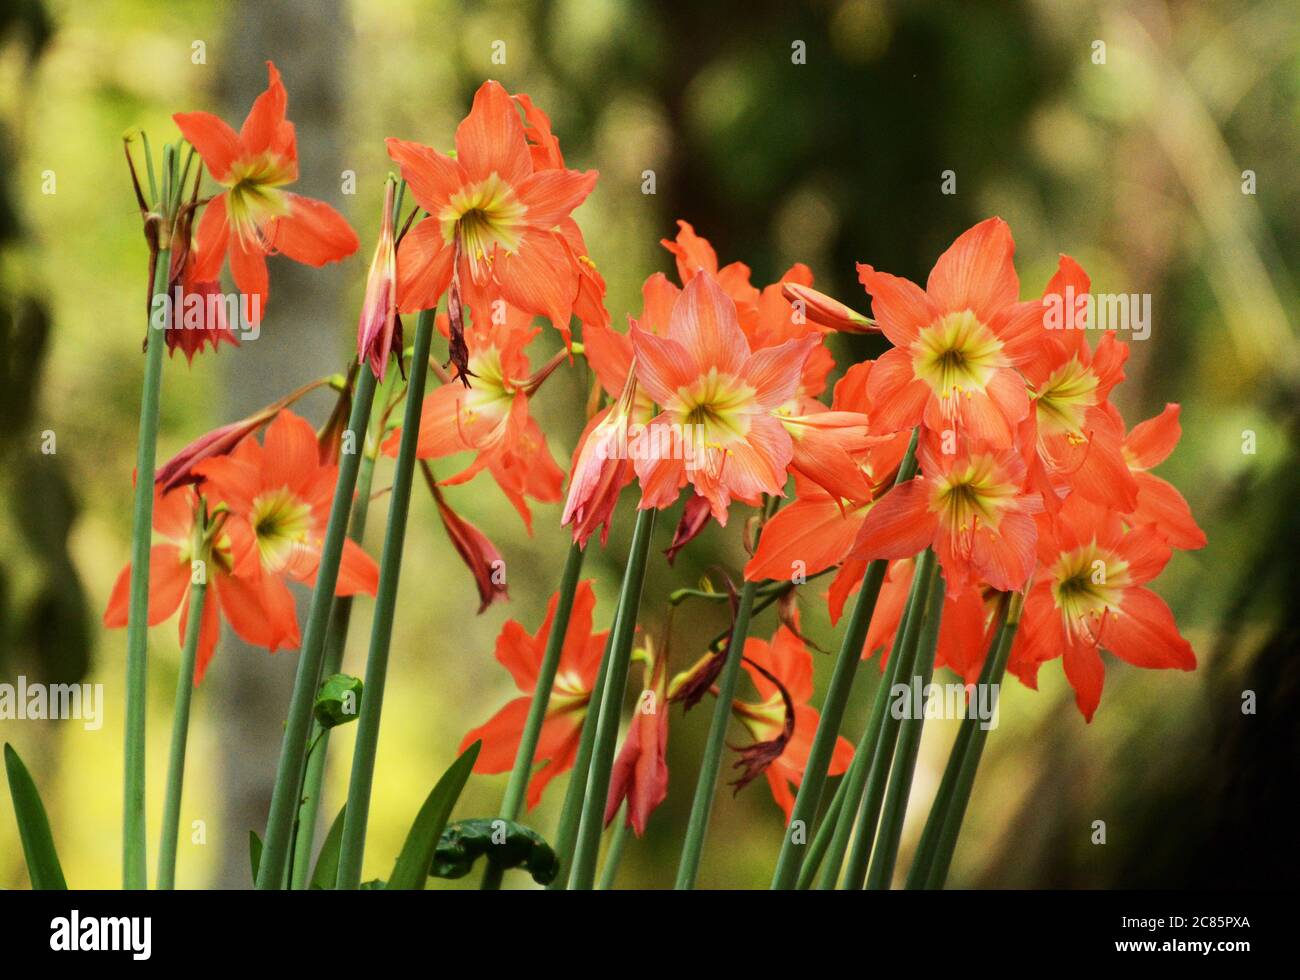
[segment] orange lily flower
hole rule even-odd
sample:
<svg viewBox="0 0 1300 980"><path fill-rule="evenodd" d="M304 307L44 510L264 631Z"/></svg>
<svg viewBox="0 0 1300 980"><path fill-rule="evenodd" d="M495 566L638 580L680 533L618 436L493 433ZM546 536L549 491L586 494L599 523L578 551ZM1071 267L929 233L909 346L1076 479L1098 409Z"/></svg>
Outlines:
<svg viewBox="0 0 1300 980"><path fill-rule="evenodd" d="M456 275L471 305L482 305L482 292L494 287L513 306L530 314L546 316L565 336L579 291L579 262L558 228L593 189L598 174L550 167L536 170L518 108L504 88L495 81L486 81L476 93L470 113L457 128L455 158L422 145L394 138L387 139L389 154L399 166L417 202L429 214L404 237L398 251L398 303L401 313L433 308Z"/></svg>
<svg viewBox="0 0 1300 980"><path fill-rule="evenodd" d="M269 635L265 645L273 652L282 647L295 648L300 642L295 603L285 579L290 578L310 585L314 583L337 475L337 466L320 464L316 433L308 422L285 408L266 429L264 445L247 438L229 455L208 458L192 468L204 481L209 498L225 503L231 512L223 528L230 538L234 573L260 599ZM352 539L345 539L335 594L376 593L379 567Z"/></svg>
<svg viewBox="0 0 1300 980"><path fill-rule="evenodd" d="M1025 465L1015 450L965 446L950 455L942 452L932 432L918 445L919 475L889 490L867 514L852 553L859 560L908 558L932 545L942 565L949 592L955 594L974 584L985 583L1001 591L1013 591L1024 585L1033 568L1036 527L1032 516L1043 508L1038 494L1024 491Z"/></svg>
<svg viewBox="0 0 1300 980"><path fill-rule="evenodd" d="M1173 485L1148 471L1169 457L1181 436L1180 405L1171 403L1158 415L1135 425L1125 438L1122 446L1123 456L1137 486L1136 506L1124 519L1130 527L1152 526L1173 549L1194 550L1205 546L1207 538L1195 520L1186 499ZM1117 409L1108 404L1107 408L1122 431L1123 421Z"/></svg>
<svg viewBox="0 0 1300 980"><path fill-rule="evenodd" d="M1034 688L1039 665L1061 655L1067 679L1075 691L1077 705L1087 721L1091 721L1100 700L1104 679L1103 648L1136 667L1193 670L1197 661L1191 646L1180 634L1166 602L1144 586L1162 571L1172 552L1153 526L1124 531L1121 516L1074 494L1063 504L1059 516L1041 515L1038 546L1039 568L1026 600L1009 667L1029 686Z"/></svg>
<svg viewBox="0 0 1300 980"><path fill-rule="evenodd" d="M531 512L526 498L548 503L561 500L564 474L549 451L545 435L529 413L528 398L556 363L555 359L533 376L525 348L541 330L528 326L532 317L511 307L500 307L503 317L475 316L465 335L469 368L475 379L472 389L456 382L441 385L424 398L416 456L422 459L437 459L468 451L478 454L465 470L438 482L443 486L463 484L487 468L531 532ZM396 456L402 431L398 427L382 445L385 454ZM444 336L450 335L449 319L441 314L435 323Z"/></svg>
<svg viewBox="0 0 1300 980"><path fill-rule="evenodd" d="M1030 482L1042 491L1045 504L1052 508L1071 489L1104 506L1127 512L1136 507L1137 483L1129 472L1122 454L1124 427L1108 409L1109 392L1124 378L1123 366L1130 352L1127 344L1117 341L1113 332L1104 333L1094 353L1087 342L1085 310L1078 308L1066 311L1060 329L1044 329L1034 357L1021 368L1032 389L1031 410L1020 436L1030 469ZM1064 303L1069 295L1082 300L1090 291L1090 278L1072 257L1061 255L1057 272L1044 291L1044 303Z"/></svg>
<svg viewBox="0 0 1300 980"><path fill-rule="evenodd" d="M1004 449L1012 445L1016 426L1030 411L1023 380L1014 369L1031 359L1042 337L1043 303L1039 300L1018 303L1019 283L1012 261L1014 243L1007 224L993 217L964 232L937 261L924 290L907 280L858 264L859 278L871 297L876 322L895 348L878 358L869 386L874 431L895 432L922 423L935 433L948 429Z"/></svg>
<svg viewBox="0 0 1300 980"><path fill-rule="evenodd" d="M213 178L226 188L206 205L198 229L198 257L194 275L199 282L215 281L228 254L234 282L246 297L255 296L263 313L268 291L266 255L278 253L315 268L355 253L359 240L344 218L329 205L282 189L298 177L295 130L285 117L287 98L278 70L268 61L269 87L257 98L238 134L217 116L204 112L178 113L172 117L187 140L194 146Z"/></svg>
<svg viewBox="0 0 1300 980"><path fill-rule="evenodd" d="M577 752L581 731L605 645L606 633L591 634L595 597L589 579L578 585L560 659L534 761L543 761L528 784L527 807L536 806L550 780L571 769ZM490 774L509 771L513 766L558 603L558 592L550 600L547 616L536 634L530 635L518 621L508 620L496 640L495 657L511 674L522 695L510 701L485 724L468 732L462 741L460 752L479 739L483 744L473 771Z"/></svg>
<svg viewBox="0 0 1300 980"><path fill-rule="evenodd" d="M789 820L795 800L794 791L800 784L820 718L820 712L808 703L814 694L812 653L790 628L782 625L770 643L757 638L747 638L742 663L762 699L758 704L735 700L732 711L756 741L745 750L741 764L747 767L743 782L753 778L761 770L766 777L774 799ZM833 776L843 774L852 760L853 747L845 737L838 736L832 754L828 774Z"/></svg>
<svg viewBox="0 0 1300 980"><path fill-rule="evenodd" d="M714 518L724 525L732 498L755 505L763 493L782 495L792 451L790 436L771 412L794 395L807 354L819 340L811 336L752 352L737 319L736 307L712 276L703 272L693 277L673 306L667 336L661 338L632 325L638 382L662 411L645 429L641 451L632 453L642 488L641 508L669 506L688 479L710 502Z"/></svg>
<svg viewBox="0 0 1300 980"><path fill-rule="evenodd" d="M200 503L198 495L190 485L166 492L155 484L153 518L155 540L150 553L148 626L158 625L180 610L178 633L180 643L184 645L189 611L189 600L194 560L204 560L208 596L204 603L193 682L199 685L213 656L219 636L219 621L222 615L241 638L253 645L271 647L277 639L270 630L260 594L232 573L234 564L230 537L216 521L206 541L196 541L196 520ZM105 628L122 628L127 625L131 567L129 562L116 579L102 620Z"/></svg>

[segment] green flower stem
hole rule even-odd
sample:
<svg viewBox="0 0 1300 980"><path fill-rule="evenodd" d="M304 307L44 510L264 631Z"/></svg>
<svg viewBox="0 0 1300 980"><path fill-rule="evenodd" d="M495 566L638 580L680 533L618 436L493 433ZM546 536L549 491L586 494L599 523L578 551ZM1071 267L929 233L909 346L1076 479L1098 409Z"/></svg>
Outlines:
<svg viewBox="0 0 1300 980"><path fill-rule="evenodd" d="M879 559L868 564L854 609L849 618L824 699L820 719L784 837L771 885L771 889L790 889L796 884L804 856L803 842L796 842L798 828L808 828L816 814L845 709L862 654L862 649L887 568L887 561ZM920 428L914 431L895 482L896 486L912 478L916 470L916 449Z"/></svg>
<svg viewBox="0 0 1300 980"><path fill-rule="evenodd" d="M605 859L597 886L597 890L613 890L621 860L627 834L627 821L626 816L627 806L626 801L616 814Z"/></svg>
<svg viewBox="0 0 1300 980"><path fill-rule="evenodd" d="M925 579L915 573L908 599L894 637L888 663L878 686L868 721L861 736L850 768L843 781L849 786L843 812L852 816L837 823L818 889L833 890L838 882L855 824L853 816L858 813L886 723L892 690L913 662L919 627L908 628L924 600ZM875 807L869 815L873 831L878 814L879 798Z"/></svg>
<svg viewBox="0 0 1300 980"><path fill-rule="evenodd" d="M569 886L576 890L590 890L594 883L596 863L634 636L650 542L656 511L648 508L638 512L612 630L608 672L602 693L592 756L578 829Z"/></svg>
<svg viewBox="0 0 1300 980"><path fill-rule="evenodd" d="M946 879L989 731L982 726L977 726L971 735L953 791L952 796L927 877L925 887L932 889L942 888ZM994 698L998 698L998 688L1001 684L1020 621L1024 598L1023 593L1014 593L1009 602L1006 617L993 652L989 658L994 662L987 681L994 686Z"/></svg>
<svg viewBox="0 0 1300 980"><path fill-rule="evenodd" d="M895 866L924 725L925 693L933 674L944 599L944 581L935 563L931 568L925 617L912 671L903 677L921 689L921 710L903 719L900 726L897 748L882 815L878 840L873 852L866 887L873 890L889 888Z"/></svg>
<svg viewBox="0 0 1300 980"><path fill-rule="evenodd" d="M705 838L711 813L727 730L759 584L755 581L745 580L740 593L735 618L726 649L726 659L719 675L713 715L703 753L675 885L677 890L692 890L695 886ZM778 500L764 507L765 518L774 510ZM761 528L755 535L754 548L756 552L761 536Z"/></svg>
<svg viewBox="0 0 1300 980"><path fill-rule="evenodd" d="M883 717L880 735L870 759L870 771L857 815L853 842L842 884L843 889L853 890L862 889L866 877L899 733L899 721L893 717L886 704L882 707ZM911 674L917 652L930 581L935 569L935 555L928 549L917 559L912 588L901 626L905 637L900 648L896 646L897 658L890 677L890 688Z"/></svg>
<svg viewBox="0 0 1300 980"><path fill-rule="evenodd" d="M410 501L435 312L432 308L419 314L404 410L403 426L395 468L370 643L356 737L336 883L338 889L356 889L360 883L368 815L403 547ZM362 377L370 374L363 366Z"/></svg>
<svg viewBox="0 0 1300 980"><path fill-rule="evenodd" d="M576 541L570 545L563 570L555 612L528 713L501 807L500 816L507 821L516 821L522 811L527 787L542 726L544 722L564 644L585 553ZM481 887L489 891L500 887L505 868L498 864L488 861Z"/></svg>
<svg viewBox="0 0 1300 980"><path fill-rule="evenodd" d="M827 851L839 821L848 785L847 777L840 780L829 806L824 816L801 868L797 885L798 889L805 890L809 889Z"/></svg>
<svg viewBox="0 0 1300 980"><path fill-rule="evenodd" d="M308 746L313 704L321 680L325 635L338 579L338 571L363 450L340 455L339 471L308 614L280 754L256 887L263 890L282 887L288 862ZM359 374L348 426L358 446L363 447L377 380L371 371L363 369Z"/></svg>
<svg viewBox="0 0 1300 980"><path fill-rule="evenodd" d="M127 889L147 888L145 800L145 745L147 678L147 620L149 596L149 563L151 547L154 480L166 319L154 330L152 299L147 334L136 462L127 635L124 776L123 887ZM170 248L162 247L157 254L151 293L154 298L167 293L170 265Z"/></svg>
<svg viewBox="0 0 1300 980"><path fill-rule="evenodd" d="M598 723L598 706L602 700L612 649L613 631L608 634L599 670L589 697L578 748L567 787L556 832L554 848L561 871L547 888L551 890L564 890L567 886L572 856L576 841Z"/></svg>
<svg viewBox="0 0 1300 980"><path fill-rule="evenodd" d="M170 890L175 887L175 873L181 802L189 722L197 653L206 595L206 580L191 585L186 632L174 705L173 725L157 875L157 889Z"/></svg>
<svg viewBox="0 0 1300 980"><path fill-rule="evenodd" d="M975 730L980 726L980 720L969 711L961 724L953 745L946 768L936 793L905 884L906 889L924 888L932 864L944 822L951 806L952 798L966 752ZM985 659L978 682L978 688L986 688L993 673L996 649L1002 632L1009 596L1005 593L999 606L999 622Z"/></svg>
<svg viewBox="0 0 1300 980"><path fill-rule="evenodd" d="M294 841L294 849L291 865L291 888L299 890L307 888L311 871L311 858L322 790L330 731L313 721L310 743L313 747L308 756ZM325 678L340 672L347 641L354 596L336 596L333 601L327 633L321 676ZM362 540L367 520L376 457L363 452L358 475L356 496L352 505L348 536L358 543Z"/></svg>

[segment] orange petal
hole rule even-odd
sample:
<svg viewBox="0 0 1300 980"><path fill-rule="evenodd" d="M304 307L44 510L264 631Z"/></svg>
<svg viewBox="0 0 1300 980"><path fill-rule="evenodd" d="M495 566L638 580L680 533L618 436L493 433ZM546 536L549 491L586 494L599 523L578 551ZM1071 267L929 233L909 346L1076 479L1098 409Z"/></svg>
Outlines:
<svg viewBox="0 0 1300 980"><path fill-rule="evenodd" d="M269 238L274 249L295 261L316 267L347 257L357 250L359 242L356 234L341 214L325 202L295 194L286 192L291 208L289 215L276 219L269 231Z"/></svg>
<svg viewBox="0 0 1300 980"><path fill-rule="evenodd" d="M282 138L282 128L285 124L285 115L287 103L287 95L278 71L272 62L268 61L268 88L257 97L240 131L240 139L246 153L250 156L257 156L265 152Z"/></svg>
<svg viewBox="0 0 1300 980"><path fill-rule="evenodd" d="M1019 297L1019 284L1013 263L1014 243L1009 226L1001 218L989 218L964 232L938 259L928 279L926 291L942 312L956 312L969 309L985 324L990 323L1001 308L1016 302Z"/></svg>
<svg viewBox="0 0 1300 980"><path fill-rule="evenodd" d="M1097 647L1081 643L1067 643L1063 655L1063 665L1067 679L1075 691L1076 703L1085 720L1090 722L1099 703L1104 682L1104 665Z"/></svg>
<svg viewBox="0 0 1300 980"><path fill-rule="evenodd" d="M387 138L386 143L390 157L398 164L401 173L417 203L431 215L437 216L451 195L469 181L464 168L458 161L424 145L394 138Z"/></svg>
<svg viewBox="0 0 1300 980"><path fill-rule="evenodd" d="M906 349L915 341L920 331L939 317L940 310L933 299L917 285L909 280L886 273L876 271L872 266L859 263L857 267L859 280L871 297L874 317L881 330L895 347Z"/></svg>
<svg viewBox="0 0 1300 980"><path fill-rule="evenodd" d="M1152 474L1140 472L1134 475L1138 486L1137 506L1128 519L1135 527L1151 524L1160 533L1171 547L1182 550L1194 550L1205 546L1207 542L1206 536L1196 522L1185 498L1172 484Z"/></svg>
<svg viewBox="0 0 1300 980"><path fill-rule="evenodd" d="M185 138L193 145L213 179L221 183L227 183L232 162L243 154L239 137L231 127L218 117L206 112L175 113L172 118Z"/></svg>
<svg viewBox="0 0 1300 980"><path fill-rule="evenodd" d="M532 163L519 113L505 89L497 81L487 80L476 92L470 113L458 126L456 133L457 160L464 168L471 181L482 181L495 171L506 183L516 187L532 172Z"/></svg>
<svg viewBox="0 0 1300 980"><path fill-rule="evenodd" d="M548 317L557 330L567 331L578 287L578 275L569 251L560 237L553 232L526 234L518 250L511 253L497 253L495 269L502 295L509 304L524 312Z"/></svg>
<svg viewBox="0 0 1300 980"><path fill-rule="evenodd" d="M232 276L243 297L244 306L250 322L259 322L265 311L269 284L264 252L255 245L251 251L245 249L238 237L231 237L229 245L229 252Z"/></svg>
<svg viewBox="0 0 1300 980"><path fill-rule="evenodd" d="M196 255L192 275L196 281L204 282L218 280L226 256L229 236L229 227L227 217L226 195L222 193L210 201L204 208L197 230Z"/></svg>
<svg viewBox="0 0 1300 980"><path fill-rule="evenodd" d="M736 375L740 372L749 353L749 344L739 326L735 305L712 276L706 273L694 277L686 286L673 308L670 320L669 337L685 349L701 374L715 367L720 374Z"/></svg>
<svg viewBox="0 0 1300 980"><path fill-rule="evenodd" d="M708 240L697 235L690 223L679 219L677 223L679 230L675 240L661 239L661 244L675 256L679 280L684 284L688 284L698 271L702 270L716 276L718 269L718 261L716 253Z"/></svg>
<svg viewBox="0 0 1300 980"><path fill-rule="evenodd" d="M1159 415L1135 425L1124 441L1124 446L1130 458L1132 467L1145 470L1153 468L1166 460L1176 446L1181 436L1180 405L1170 402Z"/></svg>
<svg viewBox="0 0 1300 980"><path fill-rule="evenodd" d="M379 569L374 559L357 543L349 538L345 537L335 590L335 595L351 595L362 593L372 596L376 595L379 573Z"/></svg>
<svg viewBox="0 0 1300 980"><path fill-rule="evenodd" d="M511 700L486 723L467 732L458 751L462 752L475 741L481 740L483 744L473 768L475 772L490 774L509 771L513 766L531 703L531 697L522 697Z"/></svg>
<svg viewBox="0 0 1300 980"><path fill-rule="evenodd" d="M1102 642L1105 647L1122 659L1136 666L1146 668L1174 668L1191 671L1198 663L1191 645L1179 633L1172 613L1164 600L1149 590L1142 588L1126 589L1119 616L1108 616L1104 628Z"/></svg>
<svg viewBox="0 0 1300 980"><path fill-rule="evenodd" d="M924 480L919 477L890 489L867 513L852 552L852 556L862 560L909 558L934 542L938 518L927 506L928 488Z"/></svg>
<svg viewBox="0 0 1300 980"><path fill-rule="evenodd" d="M528 225L542 231L548 231L556 226L584 201L594 187L598 177L597 171L584 171L550 169L535 173L525 179L518 185L517 192L520 200L528 208L525 218Z"/></svg>
<svg viewBox="0 0 1300 980"><path fill-rule="evenodd" d="M836 500L827 495L820 494L815 496L801 497L775 514L763 529L757 552L745 567L744 573L746 580L759 581L766 579L789 582L797 572L806 575L816 574L844 560L852 547L862 523L861 513L845 513Z"/></svg>
<svg viewBox="0 0 1300 980"><path fill-rule="evenodd" d="M454 255L453 247L444 240L439 223L436 218L427 218L417 223L401 240L397 252L397 299L399 312L412 313L435 308L451 280Z"/></svg>

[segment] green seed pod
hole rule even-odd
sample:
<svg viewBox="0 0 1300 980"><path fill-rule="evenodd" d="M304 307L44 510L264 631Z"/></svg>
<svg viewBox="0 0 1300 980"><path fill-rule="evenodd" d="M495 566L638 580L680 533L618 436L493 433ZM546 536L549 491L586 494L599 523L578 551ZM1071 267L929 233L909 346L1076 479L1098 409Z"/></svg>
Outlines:
<svg viewBox="0 0 1300 980"><path fill-rule="evenodd" d="M314 715L319 724L324 728L329 729L355 720L358 716L363 688L363 684L360 679L344 674L335 674L323 682L314 703Z"/></svg>

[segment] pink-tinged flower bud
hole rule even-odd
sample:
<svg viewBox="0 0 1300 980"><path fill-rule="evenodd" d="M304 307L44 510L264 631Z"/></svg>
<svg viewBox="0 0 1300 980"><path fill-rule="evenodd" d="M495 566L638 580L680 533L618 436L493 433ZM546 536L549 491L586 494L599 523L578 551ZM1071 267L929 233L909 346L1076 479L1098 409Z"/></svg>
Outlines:
<svg viewBox="0 0 1300 980"><path fill-rule="evenodd" d="M572 525L574 541L584 548L596 528L602 528L601 543L606 543L612 515L620 493L635 477L630 455L628 430L636 392L635 364L632 366L619 400L602 415L594 416L575 451L571 472L569 492L562 518L562 526Z"/></svg>
<svg viewBox="0 0 1300 980"><path fill-rule="evenodd" d="M370 268L358 330L358 358L369 365L376 378L383 380L398 328L396 298L397 283L393 216L394 186L391 179L386 186L382 228Z"/></svg>
<svg viewBox="0 0 1300 980"><path fill-rule="evenodd" d="M708 498L697 494L689 498L683 508L682 514L671 544L665 551L668 563L672 565L679 551L703 531L711 519L711 508Z"/></svg>
<svg viewBox="0 0 1300 980"><path fill-rule="evenodd" d="M666 759L669 706L667 695L666 651L657 656L648 645L644 652L646 685L640 696L622 748L613 765L604 818L606 826L612 821L623 801L627 801L626 821L639 838L643 835L648 818L667 796L669 775Z"/></svg>
<svg viewBox="0 0 1300 980"><path fill-rule="evenodd" d="M865 315L813 288L788 281L782 285L782 293L785 299L803 312L808 321L831 330L849 333L880 333L879 329L875 322Z"/></svg>
<svg viewBox="0 0 1300 980"><path fill-rule="evenodd" d="M194 467L203 460L228 454L245 438L253 434L277 416L281 410L292 404L308 392L329 383L329 378L324 378L308 383L281 399L240 420L219 427L194 440L157 470L155 476L155 484L164 493L183 485L198 483L201 479L200 475L193 472Z"/></svg>
<svg viewBox="0 0 1300 980"><path fill-rule="evenodd" d="M420 460L421 471L434 498L440 517L454 547L473 575L480 599L479 614L499 598L508 598L504 559L499 551L483 532L455 512L446 501L427 463Z"/></svg>

